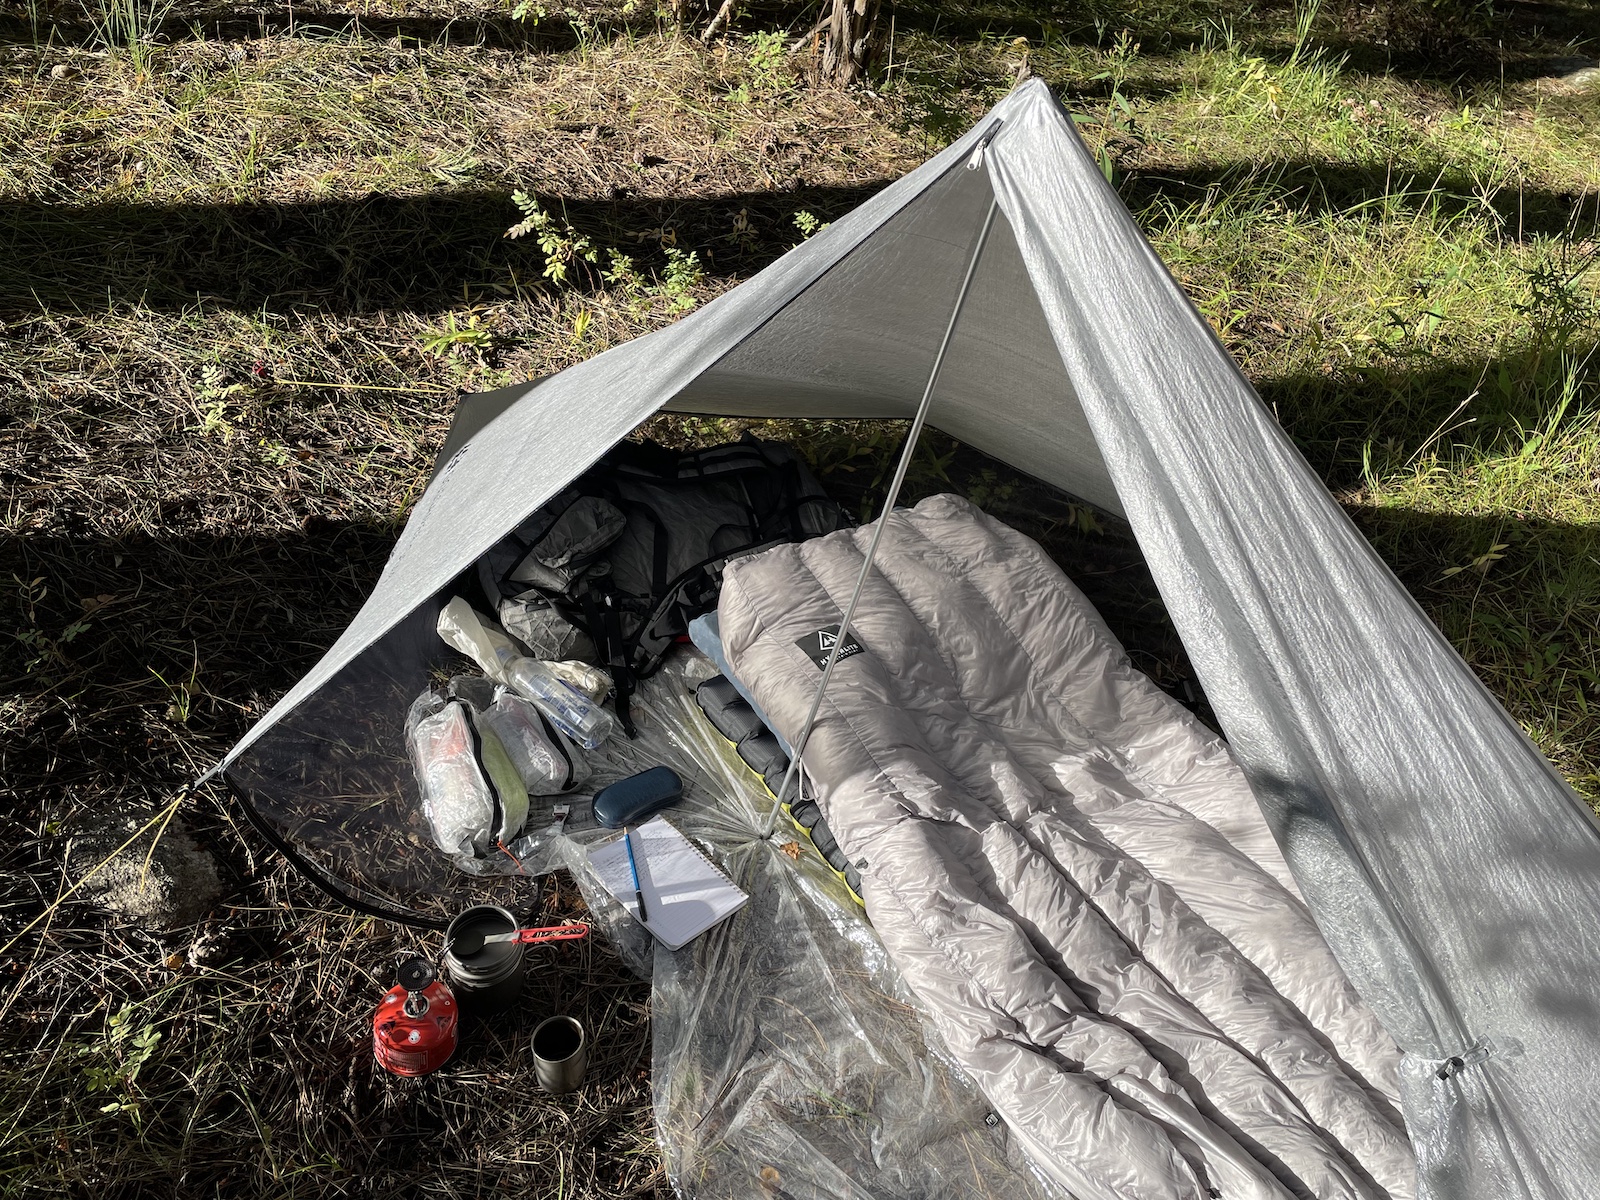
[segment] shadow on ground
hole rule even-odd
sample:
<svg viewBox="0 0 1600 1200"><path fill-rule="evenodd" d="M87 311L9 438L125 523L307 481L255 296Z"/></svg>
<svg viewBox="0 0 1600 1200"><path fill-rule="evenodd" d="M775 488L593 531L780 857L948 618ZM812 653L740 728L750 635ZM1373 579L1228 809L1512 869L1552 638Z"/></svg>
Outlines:
<svg viewBox="0 0 1600 1200"><path fill-rule="evenodd" d="M147 41L158 46L188 41L245 42L268 38L288 38L309 41L368 40L393 43L399 47L476 46L544 54L569 51L602 38L654 34L659 26L647 6L639 6L642 16L613 14L581 27L559 12L540 20L515 20L508 5L494 9L465 7L445 16L375 14L315 5L284 4L176 6L146 30ZM106 44L101 17L81 5L41 5L36 13L0 10L0 43L97 48Z"/></svg>
<svg viewBox="0 0 1600 1200"><path fill-rule="evenodd" d="M1351 70L1443 83L1506 82L1573 71L1574 47L1600 36L1600 12L1583 0L1513 0L1491 6L1464 0L1329 0L1321 5L1311 43L1347 60ZM1083 0L1060 5L1043 0L937 3L926 0L901 0L895 9L897 26L935 34L948 41L1005 40L1022 35L1038 46L1059 39L1109 46L1123 30L1148 53L1169 53L1231 38L1244 54L1283 58L1294 49L1297 5L1284 0L1249 7L1213 0Z"/></svg>
<svg viewBox="0 0 1600 1200"><path fill-rule="evenodd" d="M254 204L112 204L79 207L23 198L0 210L0 240L7 257L0 269L0 317L20 317L52 304L94 309L123 305L180 308L202 303L248 311L304 307L342 315L401 306L423 311L459 305L464 290L538 281L544 262L533 239L507 240L503 234L520 218L507 190L479 187L412 197L373 195L358 199ZM643 266L659 265L661 229L673 230L678 247L698 249L711 278L746 276L779 256L798 237L791 220L802 209L828 221L849 211L889 181L851 187L806 187L673 198L631 194L596 197L540 197L542 204L598 243L638 256ZM1355 211L1363 205L1451 214L1483 209L1469 179L1456 173L1399 181L1352 165L1308 159L1179 171L1133 172L1121 187L1135 213L1169 205L1187 207L1224 193L1312 214ZM1526 188L1494 197L1491 205L1507 236L1532 239L1600 225L1600 196ZM749 224L749 235L729 234L742 210ZM597 271L573 277L580 288L598 283Z"/></svg>
<svg viewBox="0 0 1600 1200"><path fill-rule="evenodd" d="M0 316L16 318L54 304L94 309L125 305L181 309L199 302L247 311L305 306L321 313L346 314L403 306L417 312L460 305L464 290L540 281L544 261L533 238L508 241L503 234L520 218L508 191L483 188L415 197L369 196L361 199L291 204L115 205L77 207L30 200L11 202L0 213L0 240L8 259L0 268ZM661 258L659 230L675 230L677 246L698 249L709 276L725 278L754 272L800 238L791 220L802 209L828 221L856 206L883 184L858 187L808 187L687 199L628 196L609 198L540 197L546 207L604 246L615 246L648 266ZM744 240L728 236L743 209L753 234ZM598 284L598 270L571 280L579 288Z"/></svg>
<svg viewBox="0 0 1600 1200"><path fill-rule="evenodd" d="M1530 346L1492 359L1435 356L1419 352L1329 374L1297 374L1256 380L1257 390L1315 470L1336 491L1360 486L1366 465L1381 473L1403 468L1430 451L1446 458L1456 446L1486 452L1518 450L1549 418L1552 404L1559 402L1566 372L1585 362L1591 378L1600 367L1600 345L1592 338ZM1578 419L1583 413L1574 408L1567 416Z"/></svg>
<svg viewBox="0 0 1600 1200"><path fill-rule="evenodd" d="M1310 216L1336 215L1353 219L1370 212L1374 219L1402 214L1435 213L1444 220L1466 216L1492 216L1503 237L1520 241L1571 234L1580 240L1600 233L1600 193L1561 191L1540 187L1500 188L1485 200L1475 178L1454 168L1406 175L1389 169L1317 159L1277 159L1265 155L1259 160L1203 167L1129 171L1118 186L1125 201L1136 214L1165 205L1184 207L1225 199L1234 213L1256 207L1285 209Z"/></svg>

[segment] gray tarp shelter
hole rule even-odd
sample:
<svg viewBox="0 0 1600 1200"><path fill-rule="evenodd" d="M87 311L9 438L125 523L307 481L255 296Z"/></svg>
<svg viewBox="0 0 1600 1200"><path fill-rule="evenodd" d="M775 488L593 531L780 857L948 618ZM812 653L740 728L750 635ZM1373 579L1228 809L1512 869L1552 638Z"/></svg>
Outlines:
<svg viewBox="0 0 1600 1200"><path fill-rule="evenodd" d="M493 543L653 413L664 410L752 416L908 417L914 410L991 199L1000 207L934 398L932 421L954 437L1128 519L1217 716L1341 965L1406 1053L1402 1099L1429 1197L1579 1197L1600 1194L1600 842L1591 813L1429 621L1327 493L1161 263L1042 82L1020 86L962 139L745 283L676 323L540 382L478 399L488 423L445 461L415 509L371 598L327 655L235 747L219 770L278 821L325 774L360 763L360 736L398 745L403 701L415 692L439 592ZM369 731L329 736L330 716L371 678L388 679L392 696L362 693Z"/></svg>

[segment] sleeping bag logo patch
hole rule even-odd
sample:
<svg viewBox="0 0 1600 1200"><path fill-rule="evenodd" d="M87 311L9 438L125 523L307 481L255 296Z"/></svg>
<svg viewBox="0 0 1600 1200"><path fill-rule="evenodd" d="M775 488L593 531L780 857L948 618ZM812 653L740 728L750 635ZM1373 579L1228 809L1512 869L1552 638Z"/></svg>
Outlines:
<svg viewBox="0 0 1600 1200"><path fill-rule="evenodd" d="M796 645L806 653L819 668L824 668L839 639L840 626L834 625L806 635L796 640ZM846 635L838 655L839 661L863 652L864 648L852 634Z"/></svg>

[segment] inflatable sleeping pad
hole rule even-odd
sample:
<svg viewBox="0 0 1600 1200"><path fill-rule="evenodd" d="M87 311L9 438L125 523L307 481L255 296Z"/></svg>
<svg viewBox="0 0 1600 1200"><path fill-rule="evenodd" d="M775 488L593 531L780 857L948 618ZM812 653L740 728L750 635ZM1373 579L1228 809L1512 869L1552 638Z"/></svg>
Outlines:
<svg viewBox="0 0 1600 1200"><path fill-rule="evenodd" d="M744 764L761 779L768 792L776 798L790 762L780 743L726 676L717 675L701 683L696 690L697 704L718 733L732 743ZM783 811L811 842L833 871L843 880L857 903L861 903L859 874L833 836L815 800L806 789L802 775L796 799L783 805Z"/></svg>

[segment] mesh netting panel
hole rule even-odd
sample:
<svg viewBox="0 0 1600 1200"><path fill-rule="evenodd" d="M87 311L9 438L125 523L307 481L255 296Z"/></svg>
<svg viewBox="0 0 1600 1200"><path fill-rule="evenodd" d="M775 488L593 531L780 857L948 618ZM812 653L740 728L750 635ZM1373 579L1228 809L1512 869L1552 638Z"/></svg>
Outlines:
<svg viewBox="0 0 1600 1200"><path fill-rule="evenodd" d="M526 878L481 879L457 871L435 846L420 807L416 777L405 748L405 721L409 706L426 687L470 667L465 658L444 644L434 630L441 604L438 599L422 606L282 720L229 766L227 779L270 826L343 885L443 921L465 903L494 901L519 910L531 895Z"/></svg>

